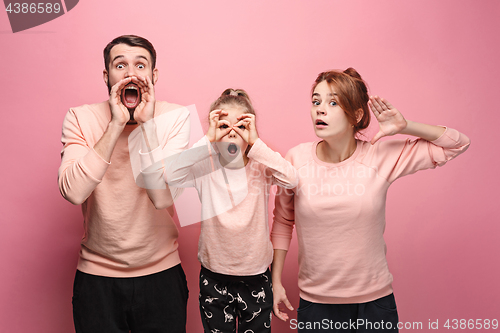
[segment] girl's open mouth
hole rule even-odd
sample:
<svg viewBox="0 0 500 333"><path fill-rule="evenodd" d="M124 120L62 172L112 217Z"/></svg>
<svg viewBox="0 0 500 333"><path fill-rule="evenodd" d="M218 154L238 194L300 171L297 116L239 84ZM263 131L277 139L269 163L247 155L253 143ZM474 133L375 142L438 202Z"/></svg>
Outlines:
<svg viewBox="0 0 500 333"><path fill-rule="evenodd" d="M137 85L133 83L130 83L122 89L121 100L124 105L129 109L135 109L138 105L140 102L141 98L141 94L140 90Z"/></svg>
<svg viewBox="0 0 500 333"><path fill-rule="evenodd" d="M238 151L238 146L236 144L232 143L230 143L227 148L228 151L230 155L235 155Z"/></svg>

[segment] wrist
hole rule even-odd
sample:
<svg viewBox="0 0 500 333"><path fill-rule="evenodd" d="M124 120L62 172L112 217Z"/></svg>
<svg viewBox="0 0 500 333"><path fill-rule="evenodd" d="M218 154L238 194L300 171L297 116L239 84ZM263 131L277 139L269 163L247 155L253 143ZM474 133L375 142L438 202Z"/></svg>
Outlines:
<svg viewBox="0 0 500 333"><path fill-rule="evenodd" d="M122 132L126 124L126 121L124 124L123 122L112 119L109 123L108 126L108 130L114 132Z"/></svg>
<svg viewBox="0 0 500 333"><path fill-rule="evenodd" d="M271 277L273 282L273 284L280 286L282 285L281 276L282 275L273 275L272 273Z"/></svg>
<svg viewBox="0 0 500 333"><path fill-rule="evenodd" d="M403 129L399 132L399 134L403 134L407 135L410 134L411 136L411 128L413 124L413 122L405 119L405 125Z"/></svg>
<svg viewBox="0 0 500 333"><path fill-rule="evenodd" d="M250 139L248 142L248 144L251 148L259 138L257 137L253 139Z"/></svg>
<svg viewBox="0 0 500 333"><path fill-rule="evenodd" d="M143 129L148 131L155 130L157 129L156 124L154 120L151 120L155 118L152 118L152 119L145 121L141 121L137 120L137 122Z"/></svg>
<svg viewBox="0 0 500 333"><path fill-rule="evenodd" d="M282 279L273 279L275 278L272 279L273 285L273 286L278 287L283 287L281 280Z"/></svg>
<svg viewBox="0 0 500 333"><path fill-rule="evenodd" d="M277 291L279 290L283 290L285 289L281 283L278 283L274 280L272 280L272 282L273 290Z"/></svg>
<svg viewBox="0 0 500 333"><path fill-rule="evenodd" d="M142 126L142 125L148 127L148 128L154 126L155 128L155 125L153 121L150 121L155 118L144 119L140 119L139 117L136 118L134 114L134 117L137 123Z"/></svg>

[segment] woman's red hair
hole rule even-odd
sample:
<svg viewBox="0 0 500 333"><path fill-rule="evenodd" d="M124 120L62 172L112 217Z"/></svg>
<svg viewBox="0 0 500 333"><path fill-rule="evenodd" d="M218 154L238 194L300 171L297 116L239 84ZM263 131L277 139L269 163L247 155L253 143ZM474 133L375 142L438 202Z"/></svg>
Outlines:
<svg viewBox="0 0 500 333"><path fill-rule="evenodd" d="M331 88L335 89L337 94L337 99L340 106L343 109L354 129L354 133L357 133L362 130L367 128L370 122L370 113L368 105L369 98L368 91L366 84L357 71L351 67L342 72L335 70L323 72L319 74L313 85L311 95L314 93L314 90L319 83L325 81L329 84ZM362 113L359 121L357 120L360 112Z"/></svg>

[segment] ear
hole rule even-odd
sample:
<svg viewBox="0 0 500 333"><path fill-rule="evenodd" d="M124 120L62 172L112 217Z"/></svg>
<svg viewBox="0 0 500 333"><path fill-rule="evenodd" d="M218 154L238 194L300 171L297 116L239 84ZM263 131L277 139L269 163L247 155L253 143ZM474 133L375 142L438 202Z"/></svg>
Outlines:
<svg viewBox="0 0 500 333"><path fill-rule="evenodd" d="M108 85L108 74L107 70L103 70L103 79L106 85L107 87Z"/></svg>
<svg viewBox="0 0 500 333"><path fill-rule="evenodd" d="M153 85L155 85L158 79L159 72L157 68L156 67L153 71L153 75L152 80Z"/></svg>
<svg viewBox="0 0 500 333"><path fill-rule="evenodd" d="M356 109L355 115L356 113L356 123L359 123L363 117L363 115L364 113L362 108L361 108L357 110Z"/></svg>

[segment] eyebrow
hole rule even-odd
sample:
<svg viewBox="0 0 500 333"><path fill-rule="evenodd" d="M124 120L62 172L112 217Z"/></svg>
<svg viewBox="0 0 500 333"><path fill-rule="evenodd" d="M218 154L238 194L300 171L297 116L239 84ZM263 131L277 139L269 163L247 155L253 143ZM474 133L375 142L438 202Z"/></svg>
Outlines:
<svg viewBox="0 0 500 333"><path fill-rule="evenodd" d="M143 59L147 62L149 63L149 61L146 56L141 55L137 55L135 59ZM124 58L124 55L119 55L114 58L113 59L111 63L113 63L118 59Z"/></svg>
<svg viewBox="0 0 500 333"><path fill-rule="evenodd" d="M338 94L336 93L329 93L328 96L338 96ZM321 97L320 96L320 94L318 93L314 93L313 92L312 97L317 96Z"/></svg>

